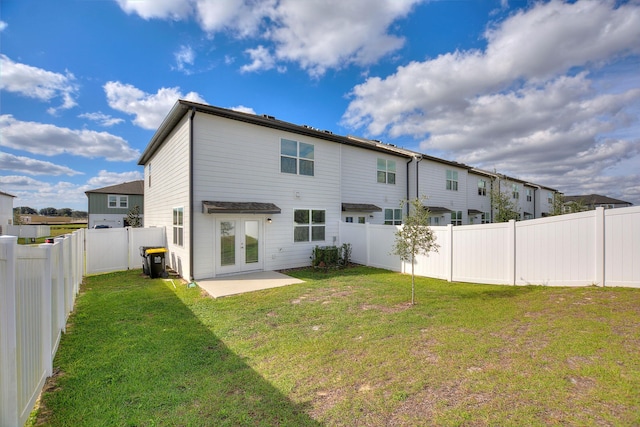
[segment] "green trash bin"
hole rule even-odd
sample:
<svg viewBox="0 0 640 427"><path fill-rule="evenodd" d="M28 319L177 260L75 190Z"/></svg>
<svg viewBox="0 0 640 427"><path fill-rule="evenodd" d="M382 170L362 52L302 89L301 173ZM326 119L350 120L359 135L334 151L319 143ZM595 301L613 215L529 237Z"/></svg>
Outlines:
<svg viewBox="0 0 640 427"><path fill-rule="evenodd" d="M145 256L146 264L150 278L157 278L161 277L164 278L169 277L165 269L165 254L168 250L166 248L158 247L156 248L147 248L145 251Z"/></svg>

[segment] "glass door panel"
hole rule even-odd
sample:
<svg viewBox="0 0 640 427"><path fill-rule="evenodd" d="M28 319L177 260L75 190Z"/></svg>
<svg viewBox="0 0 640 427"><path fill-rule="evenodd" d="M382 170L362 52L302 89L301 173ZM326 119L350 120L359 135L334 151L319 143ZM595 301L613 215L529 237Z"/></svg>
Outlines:
<svg viewBox="0 0 640 427"><path fill-rule="evenodd" d="M220 258L221 266L226 266L235 265L236 261L236 221L220 221Z"/></svg>
<svg viewBox="0 0 640 427"><path fill-rule="evenodd" d="M246 220L244 223L245 245L245 263L250 264L259 263L259 222L256 220Z"/></svg>

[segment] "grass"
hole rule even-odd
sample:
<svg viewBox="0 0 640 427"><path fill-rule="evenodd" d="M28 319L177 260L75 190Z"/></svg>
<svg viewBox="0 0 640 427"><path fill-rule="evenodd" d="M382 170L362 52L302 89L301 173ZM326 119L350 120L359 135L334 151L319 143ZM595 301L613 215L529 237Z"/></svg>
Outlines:
<svg viewBox="0 0 640 427"><path fill-rule="evenodd" d="M86 425L117 426L284 425L288 426L471 425L640 425L640 289L517 287L449 283L434 279L416 278L416 306L409 306L411 277L364 267L326 273L307 269L289 272L306 283L215 300L181 283L144 278L136 271L87 277L55 360L56 375L47 384L38 410L32 414L31 424L62 426Z"/></svg>

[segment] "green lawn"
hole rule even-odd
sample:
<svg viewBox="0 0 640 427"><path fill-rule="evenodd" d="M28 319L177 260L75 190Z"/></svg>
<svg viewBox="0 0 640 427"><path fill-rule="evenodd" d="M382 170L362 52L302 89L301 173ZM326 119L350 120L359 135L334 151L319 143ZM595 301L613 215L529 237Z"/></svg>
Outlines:
<svg viewBox="0 0 640 427"><path fill-rule="evenodd" d="M39 410L32 415L32 424L63 426L199 426L276 425L287 426L322 425L367 426L396 425L498 425L640 425L640 289L517 287L461 284L423 278L416 278L416 306L409 306L411 277L371 268L360 267L326 273L308 269L289 272L307 283L214 300L181 283L141 277L140 270L88 277L54 363L56 377L47 384Z"/></svg>

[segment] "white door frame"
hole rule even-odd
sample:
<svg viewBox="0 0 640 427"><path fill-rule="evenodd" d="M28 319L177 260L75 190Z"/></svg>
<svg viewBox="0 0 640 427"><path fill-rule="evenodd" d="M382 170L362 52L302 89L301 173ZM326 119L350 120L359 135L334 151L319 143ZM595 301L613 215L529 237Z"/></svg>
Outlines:
<svg viewBox="0 0 640 427"><path fill-rule="evenodd" d="M215 218L214 244L215 252L214 256L215 260L215 264L216 276L242 273L250 271L260 271L264 270L264 225L265 221L263 217L252 215L235 215L233 216L223 216ZM223 247L223 224L228 225L224 223L233 223L234 231L233 247L227 246L228 254L223 261L222 255ZM251 253L252 256L257 256L257 260L247 260L247 234L250 233L252 238L257 239L257 244L256 253Z"/></svg>

